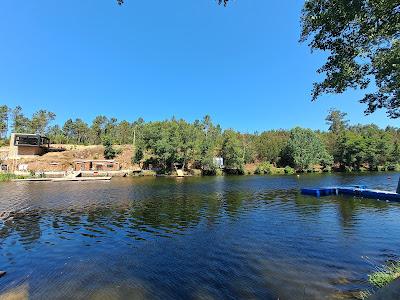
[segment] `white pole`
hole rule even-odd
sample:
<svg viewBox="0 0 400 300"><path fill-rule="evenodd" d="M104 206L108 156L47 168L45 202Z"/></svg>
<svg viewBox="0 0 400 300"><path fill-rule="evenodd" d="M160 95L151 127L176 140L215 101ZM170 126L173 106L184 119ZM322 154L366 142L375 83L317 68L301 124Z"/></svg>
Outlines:
<svg viewBox="0 0 400 300"><path fill-rule="evenodd" d="M400 176L399 179L397 188L396 193L399 194L400 194Z"/></svg>

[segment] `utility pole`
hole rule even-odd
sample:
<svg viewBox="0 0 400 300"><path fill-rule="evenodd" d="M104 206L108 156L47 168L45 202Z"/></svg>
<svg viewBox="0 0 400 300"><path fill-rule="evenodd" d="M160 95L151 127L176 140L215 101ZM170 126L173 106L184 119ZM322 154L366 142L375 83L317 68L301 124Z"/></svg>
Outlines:
<svg viewBox="0 0 400 300"><path fill-rule="evenodd" d="M135 124L134 130L133 143L135 150L136 152L136 126Z"/></svg>

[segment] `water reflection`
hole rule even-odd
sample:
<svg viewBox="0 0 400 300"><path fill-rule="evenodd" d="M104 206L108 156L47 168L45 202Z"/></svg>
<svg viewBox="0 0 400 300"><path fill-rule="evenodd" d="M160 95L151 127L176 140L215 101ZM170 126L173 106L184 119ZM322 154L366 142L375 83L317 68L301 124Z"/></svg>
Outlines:
<svg viewBox="0 0 400 300"><path fill-rule="evenodd" d="M396 241L400 238L399 224L395 221L400 215L399 204L342 197L330 197L319 199L300 195L298 189L302 186L359 183L393 188L394 183L386 181L386 174L371 176L315 176L253 177L191 178L178 181L166 178L115 179L110 183L68 183L0 184L0 208L3 213L3 220L0 229L0 266L10 272L0 280L0 293L24 284L29 286L30 298L61 298L82 299L107 297L128 299L135 295L139 298L181 299L194 298L221 298L295 299L299 296L314 299L333 296L354 297L353 291L367 286L366 275L372 267L361 256L366 255L380 262L386 257L398 254L400 246Z"/></svg>

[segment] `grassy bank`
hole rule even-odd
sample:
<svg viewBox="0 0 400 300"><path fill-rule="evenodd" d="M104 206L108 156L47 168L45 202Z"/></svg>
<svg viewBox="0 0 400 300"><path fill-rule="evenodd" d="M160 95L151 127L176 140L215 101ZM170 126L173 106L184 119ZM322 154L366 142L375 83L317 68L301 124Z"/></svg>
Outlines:
<svg viewBox="0 0 400 300"><path fill-rule="evenodd" d="M388 285L392 282L400 277L400 261L392 261L386 265L382 266L376 268L376 271L368 275L368 282L375 288L371 291L369 290L367 291L362 291L359 298L364 300L368 298L378 289L383 288Z"/></svg>
<svg viewBox="0 0 400 300"><path fill-rule="evenodd" d="M379 268L374 272L368 276L368 281L374 286L378 288L381 288L387 285L396 279L400 277L400 261L394 261L396 262L391 262L387 265L383 266Z"/></svg>
<svg viewBox="0 0 400 300"><path fill-rule="evenodd" d="M28 177L25 176L17 175L10 173L0 173L0 182L6 182L10 181L14 179L23 179Z"/></svg>

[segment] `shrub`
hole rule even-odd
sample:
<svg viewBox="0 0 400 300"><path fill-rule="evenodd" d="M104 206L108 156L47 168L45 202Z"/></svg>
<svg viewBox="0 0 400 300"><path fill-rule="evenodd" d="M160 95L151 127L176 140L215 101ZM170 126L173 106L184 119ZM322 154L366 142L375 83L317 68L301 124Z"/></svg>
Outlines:
<svg viewBox="0 0 400 300"><path fill-rule="evenodd" d="M153 170L142 170L141 173L141 175L146 176L156 176L157 174L157 172Z"/></svg>
<svg viewBox="0 0 400 300"><path fill-rule="evenodd" d="M285 174L295 174L295 169L289 166L286 166L284 169Z"/></svg>
<svg viewBox="0 0 400 300"><path fill-rule="evenodd" d="M15 179L25 179L26 177L26 176L11 174L13 173L0 173L0 182L12 181L10 180Z"/></svg>
<svg viewBox="0 0 400 300"><path fill-rule="evenodd" d="M292 174L295 172L293 168L290 167L282 168L275 167L274 165L267 162L264 162L257 166L257 167L254 174L265 175L263 174L274 175L288 174Z"/></svg>
<svg viewBox="0 0 400 300"><path fill-rule="evenodd" d="M104 150L104 157L107 159L112 159L116 157L117 153L115 149L113 147L110 139L108 138L109 137L105 138L103 142Z"/></svg>
<svg viewBox="0 0 400 300"><path fill-rule="evenodd" d="M255 174L263 175L264 174L271 174L273 166L269 163L268 162L264 162L257 166L257 167L255 171Z"/></svg>
<svg viewBox="0 0 400 300"><path fill-rule="evenodd" d="M191 175L196 176L201 176L202 174L202 170L200 169L191 169L190 172Z"/></svg>

